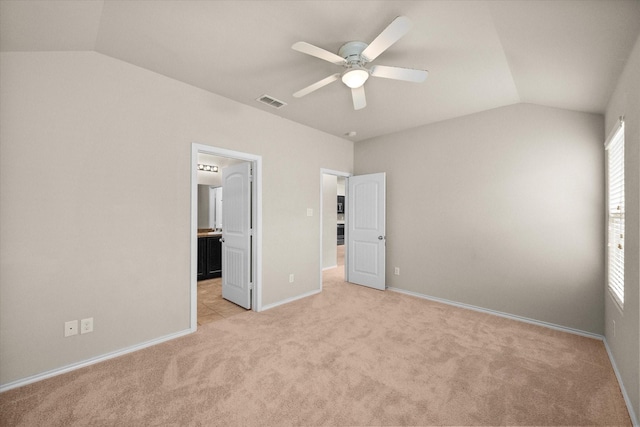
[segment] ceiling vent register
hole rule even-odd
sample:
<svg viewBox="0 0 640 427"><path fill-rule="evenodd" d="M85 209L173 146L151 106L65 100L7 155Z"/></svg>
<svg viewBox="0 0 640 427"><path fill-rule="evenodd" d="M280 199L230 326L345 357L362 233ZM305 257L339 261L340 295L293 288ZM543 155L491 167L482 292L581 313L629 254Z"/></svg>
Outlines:
<svg viewBox="0 0 640 427"><path fill-rule="evenodd" d="M285 102L276 99L268 95L263 95L256 99L257 101L277 109L281 108L287 105Z"/></svg>

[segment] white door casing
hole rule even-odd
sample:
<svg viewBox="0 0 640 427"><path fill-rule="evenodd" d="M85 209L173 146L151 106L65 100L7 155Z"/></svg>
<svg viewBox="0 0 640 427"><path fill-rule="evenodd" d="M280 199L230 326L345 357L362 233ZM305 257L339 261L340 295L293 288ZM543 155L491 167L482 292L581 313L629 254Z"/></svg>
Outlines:
<svg viewBox="0 0 640 427"><path fill-rule="evenodd" d="M223 226L222 241L222 297L247 309L251 308L251 171L251 163L245 162L227 167L222 169L222 179L224 192L223 197L222 222Z"/></svg>
<svg viewBox="0 0 640 427"><path fill-rule="evenodd" d="M347 205L347 230L346 234L347 244L347 278L349 282L383 290L385 289L385 263L386 259L385 212L386 188L386 173L367 174L348 178Z"/></svg>

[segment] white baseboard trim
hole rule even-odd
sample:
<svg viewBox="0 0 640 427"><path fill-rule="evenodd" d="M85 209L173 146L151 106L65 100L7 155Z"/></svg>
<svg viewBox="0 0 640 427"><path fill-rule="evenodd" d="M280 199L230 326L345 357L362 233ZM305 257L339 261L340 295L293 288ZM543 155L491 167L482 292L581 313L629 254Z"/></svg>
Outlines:
<svg viewBox="0 0 640 427"><path fill-rule="evenodd" d="M36 382L101 362L130 353L174 339L195 332L195 329L189 329L154 339L119 350L98 356L55 369L0 385L0 393Z"/></svg>
<svg viewBox="0 0 640 427"><path fill-rule="evenodd" d="M337 268L337 264L327 267L325 267L321 270L323 271L331 269Z"/></svg>
<svg viewBox="0 0 640 427"><path fill-rule="evenodd" d="M297 300L311 296L317 294L321 292L321 289L317 289L300 295L282 300L275 303L270 304L263 306L261 311L263 311L271 309Z"/></svg>
<svg viewBox="0 0 640 427"><path fill-rule="evenodd" d="M428 300L471 310L494 315L514 320L549 328L578 335L596 339L603 340L604 336L597 334L542 321L537 320L511 314L476 306L436 297L434 297L394 287L390 287L386 289L393 291Z"/></svg>
<svg viewBox="0 0 640 427"><path fill-rule="evenodd" d="M617 379L624 399L633 425L635 427L639 427L640 424L633 408L632 403L625 388L623 383L622 378L616 364L613 355L605 337L603 341L615 374Z"/></svg>
<svg viewBox="0 0 640 427"><path fill-rule="evenodd" d="M393 291L420 298L453 306L498 316L510 319L540 326L560 331L583 336L600 340L603 342L618 382L630 417L634 427L640 427L640 424L633 408L631 401L625 388L614 358L605 337L601 335L550 323L528 318L488 309L480 307L422 294L398 288L390 287L386 289Z"/></svg>

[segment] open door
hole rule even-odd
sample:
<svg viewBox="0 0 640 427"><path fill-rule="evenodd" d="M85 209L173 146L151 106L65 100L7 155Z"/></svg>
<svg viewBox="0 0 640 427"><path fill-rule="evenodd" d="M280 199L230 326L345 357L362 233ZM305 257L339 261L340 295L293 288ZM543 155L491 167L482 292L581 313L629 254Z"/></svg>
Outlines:
<svg viewBox="0 0 640 427"><path fill-rule="evenodd" d="M347 239L346 281L382 290L385 290L385 263L386 257L385 244L385 212L386 190L386 177L384 173L348 177L347 206Z"/></svg>
<svg viewBox="0 0 640 427"><path fill-rule="evenodd" d="M222 223L223 227L222 240L222 297L232 302L247 309L251 309L251 188L251 163L246 162L222 168L223 196Z"/></svg>

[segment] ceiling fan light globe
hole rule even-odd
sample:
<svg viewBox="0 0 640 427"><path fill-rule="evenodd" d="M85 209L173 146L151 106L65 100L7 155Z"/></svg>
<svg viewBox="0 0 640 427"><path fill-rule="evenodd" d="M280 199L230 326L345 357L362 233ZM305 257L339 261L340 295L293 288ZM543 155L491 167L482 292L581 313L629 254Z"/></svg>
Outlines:
<svg viewBox="0 0 640 427"><path fill-rule="evenodd" d="M341 78L343 83L347 86L353 89L361 87L365 83L369 76L369 72L363 68L355 68L347 71L343 74Z"/></svg>

